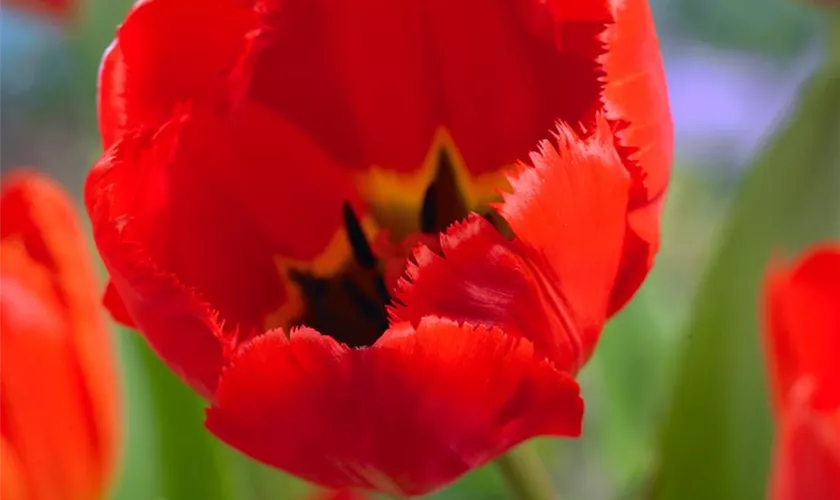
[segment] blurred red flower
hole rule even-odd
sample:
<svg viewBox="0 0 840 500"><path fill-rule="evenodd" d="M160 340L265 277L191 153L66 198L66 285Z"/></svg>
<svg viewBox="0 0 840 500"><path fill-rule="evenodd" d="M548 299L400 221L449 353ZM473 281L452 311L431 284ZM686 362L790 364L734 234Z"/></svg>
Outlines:
<svg viewBox="0 0 840 500"><path fill-rule="evenodd" d="M78 2L75 0L4 0L3 7L10 6L14 8L41 16L60 21L68 20L76 11Z"/></svg>
<svg viewBox="0 0 840 500"><path fill-rule="evenodd" d="M0 402L2 445L0 449L1 495L4 500L28 499L37 500L103 498L114 466L118 433L116 373L107 329L104 324L85 239L72 202L56 184L38 174L20 172L3 179L0 200L0 340L3 358L0 367Z"/></svg>
<svg viewBox="0 0 840 500"><path fill-rule="evenodd" d="M832 500L840 498L840 371L837 366L840 349L840 244L829 244L811 250L792 266L775 266L767 276L766 291L768 365L774 403L778 419L775 457L768 498L775 500Z"/></svg>
<svg viewBox="0 0 840 500"><path fill-rule="evenodd" d="M112 278L105 302L116 318L139 329L163 360L211 402L207 426L222 439L255 458L325 486L371 488L395 494L421 494L441 486L533 435L579 435L582 406L574 376L592 353L606 318L624 305L645 278L658 245L660 212L669 173L672 131L657 41L646 1L437 0L330 2L213 0L150 0L136 3L102 61L99 92L100 128L107 152L87 178L86 200L98 247ZM539 143L529 165L516 163Z"/></svg>

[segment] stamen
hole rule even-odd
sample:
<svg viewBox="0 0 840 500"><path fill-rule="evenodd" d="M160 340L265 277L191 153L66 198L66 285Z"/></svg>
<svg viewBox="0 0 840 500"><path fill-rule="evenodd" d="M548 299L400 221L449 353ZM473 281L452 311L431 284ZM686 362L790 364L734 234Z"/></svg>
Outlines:
<svg viewBox="0 0 840 500"><path fill-rule="evenodd" d="M295 319L295 323L307 325L352 347L364 346L373 344L389 326L385 305L377 295L375 281L372 277L373 271L364 270L354 263L344 274L329 278L319 278L296 271L290 272L290 276L299 284L306 300L306 309L303 315Z"/></svg>
<svg viewBox="0 0 840 500"><path fill-rule="evenodd" d="M387 316L387 312L383 303L379 300L374 300L363 291L359 286L350 279L342 279L342 287L347 296L360 313L369 321L376 326L372 329L367 329L371 334L372 338L363 338L356 341L357 345L368 345L373 343L389 326Z"/></svg>
<svg viewBox="0 0 840 500"><path fill-rule="evenodd" d="M358 217L350 203L346 201L342 206L342 216L353 258L337 275L326 277L317 277L304 272L291 272L290 277L299 284L305 301L305 310L295 322L310 326L350 346L363 346L373 344L389 326L386 307L391 301L390 294L383 277L383 269L375 254ZM465 201L459 189L451 158L445 149L440 149L436 175L426 191L420 216L422 230L427 233L437 233L446 229L448 225L467 216L468 212Z"/></svg>
<svg viewBox="0 0 840 500"><path fill-rule="evenodd" d="M482 213L482 217L486 220L498 231L506 238L509 240L514 240L515 235L506 220L493 208L488 208L487 212Z"/></svg>
<svg viewBox="0 0 840 500"><path fill-rule="evenodd" d="M355 260L364 269L373 269L376 265L376 259L364 233L361 225L352 207L347 201L342 206L344 222Z"/></svg>
<svg viewBox="0 0 840 500"><path fill-rule="evenodd" d="M373 279L376 291L383 306L390 301L390 295L385 284L384 279L380 271L377 267L377 260L368 241L364 233L360 222L349 202L344 202L342 207L345 226L352 249L355 260L363 270L374 271Z"/></svg>
<svg viewBox="0 0 840 500"><path fill-rule="evenodd" d="M432 234L445 230L448 225L467 216L469 211L458 186L453 164L447 150L442 148L439 152L438 159L438 168L435 178L425 191L420 217L421 232Z"/></svg>

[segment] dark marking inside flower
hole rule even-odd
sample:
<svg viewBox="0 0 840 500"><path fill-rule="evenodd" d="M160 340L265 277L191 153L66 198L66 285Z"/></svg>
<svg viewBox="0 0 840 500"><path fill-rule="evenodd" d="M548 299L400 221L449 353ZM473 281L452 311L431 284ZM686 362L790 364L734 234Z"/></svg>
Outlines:
<svg viewBox="0 0 840 500"><path fill-rule="evenodd" d="M342 207L344 224L347 232L348 238L352 248L354 259L363 269L370 269L376 267L376 259L364 233L361 224L352 207L349 203L345 202Z"/></svg>
<svg viewBox="0 0 840 500"><path fill-rule="evenodd" d="M291 272L290 276L301 288L305 302L305 312L297 321L352 347L359 347L373 344L389 326L385 307L390 300L379 265L357 217L351 206L345 202L343 209L344 222L354 259L346 265L338 275L326 278L322 278L299 272Z"/></svg>
<svg viewBox="0 0 840 500"><path fill-rule="evenodd" d="M469 211L456 179L451 157L445 148L440 148L438 155L438 164L436 176L425 192L420 217L421 232L432 234L444 231L450 224L466 217Z"/></svg>
<svg viewBox="0 0 840 500"><path fill-rule="evenodd" d="M389 327L386 307L392 299L383 279L383 263L378 260L351 205L346 202L342 208L343 219L353 258L337 275L324 278L297 271L290 271L290 277L300 286L305 304L304 312L294 323L306 325L352 347L368 346L373 344ZM450 156L445 149L440 149L436 176L426 190L420 214L421 231L428 234L435 234L445 230L450 224L467 216L469 209L459 188ZM494 219L500 217L494 212L486 217L496 225Z"/></svg>
<svg viewBox="0 0 840 500"><path fill-rule="evenodd" d="M345 226L351 246L355 263L364 270L372 271L375 289L382 303L383 307L390 301L390 295L385 285L383 276L378 267L377 260L369 243L358 218L349 203L344 203L343 207L343 211Z"/></svg>
<svg viewBox="0 0 840 500"><path fill-rule="evenodd" d="M500 215L496 209L489 207L487 211L481 214L483 218L489 222L496 230L509 240L513 240L515 236L507 221Z"/></svg>

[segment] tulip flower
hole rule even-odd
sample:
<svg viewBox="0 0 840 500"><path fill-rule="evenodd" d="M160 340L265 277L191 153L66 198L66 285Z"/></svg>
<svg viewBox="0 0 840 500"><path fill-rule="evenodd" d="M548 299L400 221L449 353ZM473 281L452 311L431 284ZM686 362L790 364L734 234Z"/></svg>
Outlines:
<svg viewBox="0 0 840 500"><path fill-rule="evenodd" d="M837 356L840 350L840 244L829 244L812 249L792 266L776 265L769 274L766 283L767 351L772 394L778 421L775 456L768 497L773 500L829 500L840 498L840 372L837 368Z"/></svg>
<svg viewBox="0 0 840 500"><path fill-rule="evenodd" d="M672 131L657 41L647 3L643 0L566 2L449 0L333 2L212 0L147 0L135 4L101 62L99 97L100 132L107 151L88 176L85 196L98 248L111 277L104 302L117 319L138 329L160 357L209 403L207 427L220 438L251 457L327 487L371 489L397 495L419 495L437 489L534 435L578 436L583 408L575 376L594 350L604 322L627 302L646 276L658 246L660 212L669 174Z"/></svg>
<svg viewBox="0 0 840 500"><path fill-rule="evenodd" d="M107 330L103 321L92 264L86 248L86 240L71 199L54 183L38 174L20 172L3 179L0 197L0 337L3 359L0 365L0 411L2 415L2 447L0 451L0 490L5 500L103 499L114 467L118 433L116 373Z"/></svg>

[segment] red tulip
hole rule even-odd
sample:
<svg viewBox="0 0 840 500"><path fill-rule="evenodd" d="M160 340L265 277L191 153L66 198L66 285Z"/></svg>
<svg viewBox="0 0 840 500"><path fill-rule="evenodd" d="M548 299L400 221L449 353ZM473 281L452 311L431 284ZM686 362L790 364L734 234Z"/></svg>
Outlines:
<svg viewBox="0 0 840 500"><path fill-rule="evenodd" d="M659 213L668 178L672 132L656 38L646 1L543 2L519 0L289 1L193 0L149 0L136 3L104 58L100 78L100 129L108 151L89 176L85 195L98 247L112 278L105 301L115 317L138 328L165 362L211 402L207 426L225 441L257 459L326 486L370 488L397 494L421 494L443 485L533 435L578 435L582 410L574 375L591 355L605 320L631 297L647 273L658 244ZM531 165L517 164L539 142Z"/></svg>
<svg viewBox="0 0 840 500"><path fill-rule="evenodd" d="M4 7L9 6L41 16L44 16L58 20L64 20L73 15L77 7L77 2L73 0L4 0Z"/></svg>
<svg viewBox="0 0 840 500"><path fill-rule="evenodd" d="M3 359L0 368L0 411L2 418L1 497L6 500L103 499L114 466L118 431L116 374L109 343L108 332L103 323L86 242L72 202L58 186L38 174L20 172L4 180L0 197L0 326Z"/></svg>
<svg viewBox="0 0 840 500"><path fill-rule="evenodd" d="M831 244L815 248L790 267L776 266L768 276L766 288L768 365L774 403L778 419L775 459L770 485L770 498L774 500L832 500L840 498L840 372L837 365L837 357L840 352L840 245Z"/></svg>

